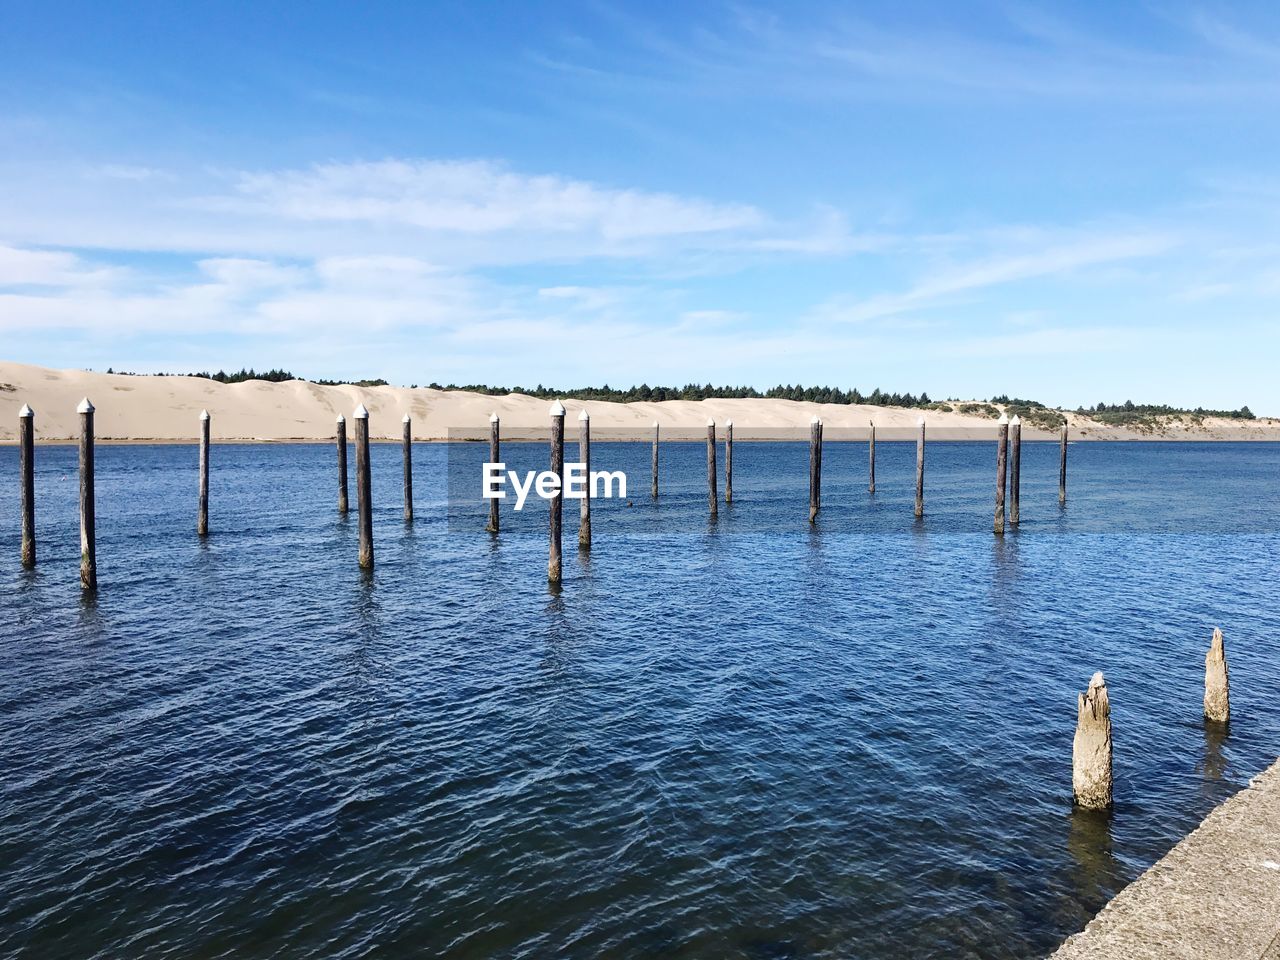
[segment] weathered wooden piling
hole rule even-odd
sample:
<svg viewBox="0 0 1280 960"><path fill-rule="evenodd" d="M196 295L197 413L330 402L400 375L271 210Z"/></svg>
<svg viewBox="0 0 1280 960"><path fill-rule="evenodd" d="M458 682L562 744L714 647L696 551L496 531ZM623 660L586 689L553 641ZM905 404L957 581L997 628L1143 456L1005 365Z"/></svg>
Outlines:
<svg viewBox="0 0 1280 960"><path fill-rule="evenodd" d="M497 413L492 413L489 419L490 425L490 444L489 463L501 463L500 454L500 421ZM489 500L489 516L486 531L492 533L498 533L500 528L499 513L499 501L496 497Z"/></svg>
<svg viewBox="0 0 1280 960"><path fill-rule="evenodd" d="M918 430L916 468L916 490L914 516L919 518L924 516L924 474L925 452L925 434L926 426L924 417L920 417L918 421Z"/></svg>
<svg viewBox="0 0 1280 960"><path fill-rule="evenodd" d="M81 428L79 448L79 503L81 527L81 563L80 570L82 591L93 591L97 590L94 455L94 406L86 396L77 407Z"/></svg>
<svg viewBox="0 0 1280 960"><path fill-rule="evenodd" d="M998 423L997 464L996 490L994 524L994 533L1000 535L1004 534L1006 519L1006 491L1007 457L1009 434L1009 421L1006 415L1002 413Z"/></svg>
<svg viewBox="0 0 1280 960"><path fill-rule="evenodd" d="M591 523L590 482L590 419L587 410L583 409L579 415L579 459L583 466L585 487L580 506L579 549L590 550L592 541Z"/></svg>
<svg viewBox="0 0 1280 960"><path fill-rule="evenodd" d="M1012 526L1018 526L1020 522L1020 458L1021 436L1021 420L1016 414L1010 421L1009 432L1010 455L1009 496L1009 521Z"/></svg>
<svg viewBox="0 0 1280 960"><path fill-rule="evenodd" d="M710 513L713 519L718 516L717 471L716 466L716 437L715 422L712 418L707 420L707 467Z"/></svg>
<svg viewBox="0 0 1280 960"><path fill-rule="evenodd" d="M732 500L732 475L733 453L733 419L727 419L725 426L725 502L729 504Z"/></svg>
<svg viewBox="0 0 1280 960"><path fill-rule="evenodd" d="M199 470L199 489L197 531L198 536L206 536L208 532L210 420L210 416L207 410L202 410L200 417Z"/></svg>
<svg viewBox="0 0 1280 960"><path fill-rule="evenodd" d="M660 427L658 421L654 420L653 425L654 433L652 447L652 482L651 495L655 500L658 496L659 458Z"/></svg>
<svg viewBox="0 0 1280 960"><path fill-rule="evenodd" d="M360 403L353 415L355 432L356 476L358 511L358 561L361 568L372 569L374 561L372 526L372 497L369 446L369 411Z"/></svg>
<svg viewBox="0 0 1280 960"><path fill-rule="evenodd" d="M1068 436L1068 424L1064 421L1061 431L1060 452L1059 503L1065 504L1067 496L1067 458Z"/></svg>
<svg viewBox="0 0 1280 960"><path fill-rule="evenodd" d="M1073 743L1073 798L1077 806L1092 809L1106 809L1112 805L1113 795L1112 760L1112 735L1108 693L1103 674L1099 671L1094 674L1085 693L1078 695L1078 709L1077 726Z"/></svg>
<svg viewBox="0 0 1280 960"><path fill-rule="evenodd" d="M413 519L412 447L412 424L410 414L405 414L402 421L403 480L404 519L405 523L412 523Z"/></svg>
<svg viewBox="0 0 1280 960"><path fill-rule="evenodd" d="M36 564L35 503L34 480L34 411L25 403L19 411L19 439L21 522L21 542L20 553L22 567L33 568Z"/></svg>
<svg viewBox="0 0 1280 960"><path fill-rule="evenodd" d="M558 399L551 407L550 471L558 478L559 482L549 500L549 548L548 579L551 584L560 584L562 577L562 534L564 455L564 429L565 409Z"/></svg>
<svg viewBox="0 0 1280 960"><path fill-rule="evenodd" d="M809 477L809 523L815 523L820 507L820 483L821 441L821 420L816 416L812 416L810 424Z"/></svg>
<svg viewBox="0 0 1280 960"><path fill-rule="evenodd" d="M874 422L870 422L869 445L868 451L869 455L869 482L868 489L871 494L875 493L876 442L876 430Z"/></svg>
<svg viewBox="0 0 1280 960"><path fill-rule="evenodd" d="M1228 723L1230 714L1229 697L1229 679L1222 630L1215 627L1212 636L1210 647L1206 655L1205 668L1204 716L1208 720L1220 723Z"/></svg>
<svg viewBox="0 0 1280 960"><path fill-rule="evenodd" d="M338 510L340 514L345 514L349 511L348 492L347 448L346 420L343 415L339 414L336 419L336 440L338 483Z"/></svg>

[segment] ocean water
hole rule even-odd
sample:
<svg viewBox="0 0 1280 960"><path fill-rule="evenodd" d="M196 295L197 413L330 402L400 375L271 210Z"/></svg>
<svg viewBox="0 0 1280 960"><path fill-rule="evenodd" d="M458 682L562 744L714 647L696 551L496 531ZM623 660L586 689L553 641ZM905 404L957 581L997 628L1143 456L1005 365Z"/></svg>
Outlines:
<svg viewBox="0 0 1280 960"><path fill-rule="evenodd" d="M495 538L483 532L478 443L415 446L416 523L401 521L399 446L374 446L376 570L357 569L355 515L337 516L332 448L322 445L215 445L209 539L195 537L196 452L193 446L98 447L99 594L81 598L74 447L38 448L38 570L18 566L17 450L0 447L0 955L40 957L1033 957L1045 954L1280 752L1280 444L1073 444L1068 507L1058 508L1056 444L1024 444L1021 528L992 537L993 443L930 443L924 520L912 518L914 445L880 442L877 494L866 493L865 445L827 443L820 522L808 525L805 445L737 442L733 502L708 522L702 444L664 446L662 498L650 500L647 444L597 443L593 466L628 471L630 501L596 501L593 551L578 553L576 503L565 504L565 584L555 592L546 583L545 503L534 501ZM1109 815L1073 811L1070 790L1075 698L1097 668L1108 675L1115 735L1116 809ZM1203 658L1214 624L1225 630L1234 717L1227 732L1201 722ZM544 445L507 444L507 461L526 469L546 464Z"/></svg>

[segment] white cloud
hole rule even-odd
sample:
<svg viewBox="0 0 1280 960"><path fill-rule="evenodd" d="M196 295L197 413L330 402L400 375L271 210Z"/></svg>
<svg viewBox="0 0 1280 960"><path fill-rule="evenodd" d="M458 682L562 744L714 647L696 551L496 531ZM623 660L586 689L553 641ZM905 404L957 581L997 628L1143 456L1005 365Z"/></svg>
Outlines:
<svg viewBox="0 0 1280 960"><path fill-rule="evenodd" d="M970 292L1020 281L1073 273L1083 269L1162 254L1175 245L1178 239L1170 235L1158 233L1126 233L1115 235L1104 234L1054 243L1031 250L1011 250L956 266L941 267L902 293L881 294L858 300L841 297L829 299L814 311L814 319L830 322L859 322L882 317L890 317L938 306Z"/></svg>
<svg viewBox="0 0 1280 960"><path fill-rule="evenodd" d="M76 287L103 283L119 276L123 271L107 267L86 265L76 254L65 251L37 250L26 249L0 244L0 286L35 286Z"/></svg>
<svg viewBox="0 0 1280 960"><path fill-rule="evenodd" d="M559 176L522 174L488 161L386 160L377 162L329 163L302 170L241 174L236 187L237 198L213 199L213 207L274 215L291 220L354 222L401 225L427 231L481 234L517 231L594 234L609 241L730 231L759 227L765 219L757 209L744 204L724 204L671 194L612 188Z"/></svg>

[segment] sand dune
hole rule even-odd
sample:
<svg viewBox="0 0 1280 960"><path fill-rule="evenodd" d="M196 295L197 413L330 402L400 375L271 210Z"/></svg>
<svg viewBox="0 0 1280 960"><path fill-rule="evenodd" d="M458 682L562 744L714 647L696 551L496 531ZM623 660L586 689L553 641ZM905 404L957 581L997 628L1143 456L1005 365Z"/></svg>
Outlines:
<svg viewBox="0 0 1280 960"><path fill-rule="evenodd" d="M25 402L35 410L37 438L44 441L68 440L78 435L77 403L87 395L96 406L96 435L103 440L191 441L197 436L199 411L209 409L214 440L324 440L332 437L337 414L348 416L362 402L370 412L371 437L400 438L402 415L411 414L415 438L432 441L461 434L486 435L489 414L498 413L505 437L536 436L548 423L549 401L520 394L497 397L427 388L322 386L300 380L279 384L256 381L229 385L194 377L150 377L56 370L0 361L0 443L16 440L18 411ZM707 419L734 420L736 438L777 439L806 436L811 416L821 416L828 439L866 436L868 422L875 422L879 438L900 439L914 435L919 410L862 405L830 405L767 399L718 400L627 403L566 401L571 421L585 406L597 436L606 437L618 431L647 438L654 420L662 424L664 436L671 439L703 437ZM1238 421L1207 418L1200 427L1172 424L1163 433L1144 435L1131 430L1105 426L1072 414L1069 418L1074 439L1241 439L1280 440L1280 420ZM936 439L992 438L996 423L987 417L928 410L929 437ZM1029 428L1024 435L1032 439L1050 436Z"/></svg>

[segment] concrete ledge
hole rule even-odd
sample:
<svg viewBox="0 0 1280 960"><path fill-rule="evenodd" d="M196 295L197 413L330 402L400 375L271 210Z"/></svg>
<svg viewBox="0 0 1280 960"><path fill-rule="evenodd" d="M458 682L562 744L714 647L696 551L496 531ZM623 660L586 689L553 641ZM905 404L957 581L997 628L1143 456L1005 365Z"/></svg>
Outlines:
<svg viewBox="0 0 1280 960"><path fill-rule="evenodd" d="M1189 960L1280 960L1280 764L1278 760L1244 790L1212 811L1200 826L1103 908L1082 932L1069 937L1053 955L1053 960L1135 960L1178 958Z"/></svg>

